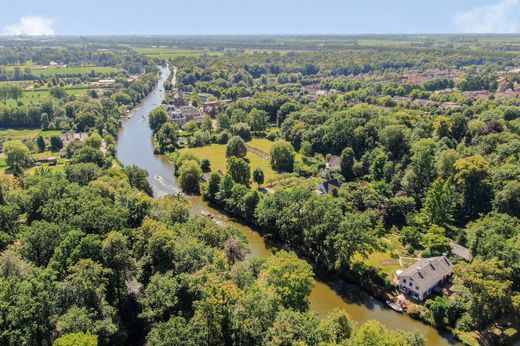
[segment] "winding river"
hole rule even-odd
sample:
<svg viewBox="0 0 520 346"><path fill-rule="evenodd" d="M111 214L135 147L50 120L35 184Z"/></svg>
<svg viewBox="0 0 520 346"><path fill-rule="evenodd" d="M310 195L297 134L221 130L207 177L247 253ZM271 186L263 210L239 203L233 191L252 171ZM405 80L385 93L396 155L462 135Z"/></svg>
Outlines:
<svg viewBox="0 0 520 346"><path fill-rule="evenodd" d="M166 67L161 67L161 76L158 84L150 94L137 106L129 114L129 118L124 120L119 135L117 146L117 158L125 165L136 165L147 170L149 174L149 180L153 188L155 197L181 192L172 173L171 163L162 155L153 155L152 132L148 125L148 115L152 109L160 105L165 95L163 84L169 77L170 69ZM342 283L330 283L317 280L309 298L311 309L322 317L335 308L340 308L346 310L354 320L360 323L370 319L377 320L391 328L400 329L409 331L416 330L425 335L428 345L450 345L457 344L452 335L439 333L436 329L412 319L408 315L396 313L354 285ZM250 244L252 257L270 255L272 251L261 236L245 224L229 218L217 210L210 207L198 196L188 197L192 205L192 213L199 214L203 208L223 218L226 222L242 231L248 239ZM336 292L342 292L341 296Z"/></svg>

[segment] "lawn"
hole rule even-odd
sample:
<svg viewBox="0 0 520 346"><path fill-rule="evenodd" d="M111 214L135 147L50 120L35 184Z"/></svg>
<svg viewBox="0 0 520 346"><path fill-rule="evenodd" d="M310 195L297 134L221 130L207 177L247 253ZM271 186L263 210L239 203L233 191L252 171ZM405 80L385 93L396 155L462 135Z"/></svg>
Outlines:
<svg viewBox="0 0 520 346"><path fill-rule="evenodd" d="M48 89L38 89L36 90L25 90L22 92L22 96L19 100L24 104L28 104L40 102L45 100L51 97ZM79 88L71 89L65 88L67 94L72 95L79 95L86 94L89 88ZM16 100L11 99L6 103L13 106L17 105L16 104Z"/></svg>
<svg viewBox="0 0 520 346"><path fill-rule="evenodd" d="M213 145L196 148L189 148L181 149L181 153L188 151L194 153L200 159L208 159L210 162L212 171L216 171L220 170L225 173L226 171L226 145L222 144L211 144ZM246 158L249 160L251 172L259 166L264 172L265 180L270 180L279 176L279 174L271 169L270 162L248 151Z"/></svg>
<svg viewBox="0 0 520 346"><path fill-rule="evenodd" d="M253 148L261 151L268 155L270 154L271 149L275 142L269 140L265 138L255 138L250 141L245 143L247 144L246 145ZM302 159L302 155L298 153L295 153L295 160L297 161L301 161Z"/></svg>
<svg viewBox="0 0 520 346"><path fill-rule="evenodd" d="M63 132L60 130L53 130L43 131L39 129L0 129L0 139L5 142L11 140L22 140L26 139L29 140L33 140L41 134L41 135L46 138L53 136L59 135Z"/></svg>

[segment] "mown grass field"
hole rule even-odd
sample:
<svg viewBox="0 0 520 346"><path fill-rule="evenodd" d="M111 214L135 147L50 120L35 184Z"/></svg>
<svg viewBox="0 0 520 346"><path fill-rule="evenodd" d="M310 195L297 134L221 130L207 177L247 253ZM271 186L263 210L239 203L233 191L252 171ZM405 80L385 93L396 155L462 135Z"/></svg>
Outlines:
<svg viewBox="0 0 520 346"><path fill-rule="evenodd" d="M24 90L20 99L23 104L28 104L40 102L47 99L52 97L50 94L48 89L44 89L40 90L39 89L35 90ZM65 88L67 94L72 95L79 95L86 94L90 90L89 88L75 89L69 89ZM16 106L16 100L11 99L7 101L8 105Z"/></svg>
<svg viewBox="0 0 520 346"><path fill-rule="evenodd" d="M220 144L211 144L213 145L196 148L187 148L181 149L181 153L186 151L194 153L199 159L208 159L210 162L212 171L216 171L220 170L225 173L226 171L226 145ZM269 161L249 151L248 150L246 157L249 160L251 173L258 167L264 171L264 177L266 182L278 179L286 175L277 172L272 169ZM257 149L269 155L272 145L275 143L265 138L255 138L245 144L248 146ZM296 156L296 160L301 160L301 155L297 154Z"/></svg>
<svg viewBox="0 0 520 346"><path fill-rule="evenodd" d="M133 49L138 53L144 55L148 57L167 60L172 59L179 57L196 57L204 54L215 55L222 54L222 53L210 51L200 50L194 50L171 48L143 47L137 47Z"/></svg>
<svg viewBox="0 0 520 346"><path fill-rule="evenodd" d="M188 151L193 153L200 159L208 159L210 162L212 171L216 172L220 169L224 174L226 171L226 145L220 144L211 144L213 145L197 148L189 148L181 149L181 152ZM265 180L269 180L277 177L280 175L272 169L270 165L270 162L248 151L246 158L249 160L251 173L259 166L264 172Z"/></svg>
<svg viewBox="0 0 520 346"><path fill-rule="evenodd" d="M29 140L33 140L40 135L41 135L45 138L52 136L60 135L63 132L60 130L51 130L43 131L39 129L0 129L0 139L5 142L11 140L22 140L26 139Z"/></svg>
<svg viewBox="0 0 520 346"><path fill-rule="evenodd" d="M90 74L93 71L98 74L107 73L111 73L120 71L122 70L114 67L96 66L68 67L50 67L43 68L38 65L35 65L29 62L25 64L17 66L7 65L0 66L0 68L7 70L13 70L18 66L22 71L26 68L30 68L31 72L34 76L41 77L45 77L57 75L63 76L86 75Z"/></svg>

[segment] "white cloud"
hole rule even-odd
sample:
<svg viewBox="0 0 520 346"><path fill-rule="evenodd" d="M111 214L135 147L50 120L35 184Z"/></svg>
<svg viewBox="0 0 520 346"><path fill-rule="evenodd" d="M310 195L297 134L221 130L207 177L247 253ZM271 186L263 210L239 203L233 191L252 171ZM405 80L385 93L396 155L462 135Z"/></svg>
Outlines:
<svg viewBox="0 0 520 346"><path fill-rule="evenodd" d="M495 4L478 6L473 8L467 12L458 15L453 18L456 25L459 29L466 33L516 33L520 32L520 0L502 0Z"/></svg>
<svg viewBox="0 0 520 346"><path fill-rule="evenodd" d="M25 16L21 17L19 23L6 26L5 29L5 34L12 35L24 35L35 36L50 35L54 35L54 20L52 19L40 16Z"/></svg>

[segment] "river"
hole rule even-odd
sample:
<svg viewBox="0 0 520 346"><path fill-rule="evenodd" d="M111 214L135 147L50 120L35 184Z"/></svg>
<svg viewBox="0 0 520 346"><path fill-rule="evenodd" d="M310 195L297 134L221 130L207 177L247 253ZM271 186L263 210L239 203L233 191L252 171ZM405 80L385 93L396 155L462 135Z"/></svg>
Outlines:
<svg viewBox="0 0 520 346"><path fill-rule="evenodd" d="M148 115L152 109L160 105L165 95L163 84L170 74L170 69L162 67L159 83L149 95L143 99L141 103L129 113L130 117L124 120L119 135L117 145L117 156L120 162L125 165L136 165L147 170L149 174L149 180L152 186L155 197L181 192L172 173L172 164L162 155L153 155L152 132L148 124ZM411 331L416 330L422 333L427 339L427 345L438 346L457 344L451 334L441 334L435 329L421 322L414 320L407 315L394 312L359 288L354 285L342 283L328 283L317 280L309 298L311 310L321 316L325 315L334 308L340 308L346 310L354 321L360 323L372 319L377 320L391 328ZM251 251L250 257L270 255L272 251L260 234L244 224L229 218L216 209L209 207L199 196L188 196L192 206L192 213L199 214L203 208L223 218L225 222L241 230L249 240ZM340 296L335 289L339 285L343 286L341 292L349 292Z"/></svg>

